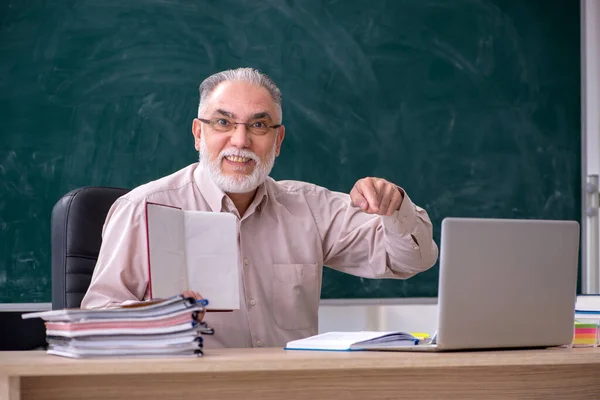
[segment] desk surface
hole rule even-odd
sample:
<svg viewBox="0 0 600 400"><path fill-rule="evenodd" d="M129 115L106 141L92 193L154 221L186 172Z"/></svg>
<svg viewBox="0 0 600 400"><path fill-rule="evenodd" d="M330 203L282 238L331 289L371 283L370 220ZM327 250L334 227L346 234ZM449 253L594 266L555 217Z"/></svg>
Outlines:
<svg viewBox="0 0 600 400"><path fill-rule="evenodd" d="M70 398L83 390L88 398L136 399L169 398L202 390L203 398L279 399L284 391L286 399L326 397L330 399L413 398L475 398L479 397L504 399L540 396L544 398L589 398L590 394L600 395L600 348L583 348L575 349L557 348L542 350L495 351L438 353L285 351L281 349L243 349L207 350L205 357L186 359L108 359L76 360L47 355L43 352L0 352L0 375L5 397L13 399L39 399Z"/></svg>
<svg viewBox="0 0 600 400"><path fill-rule="evenodd" d="M485 367L516 366L525 367L530 366L575 365L579 364L592 366L600 364L600 348L557 348L541 350L492 351L438 353L408 352L336 352L314 351L288 351L280 349L234 349L208 350L204 356L199 358L109 359L84 359L78 360L48 355L43 351L17 352L0 352L0 375L15 376L38 376L141 373L145 374L156 373L238 372L251 371L273 372L286 371L297 371L321 369L332 370L366 369L377 370L391 369L398 370L421 368Z"/></svg>

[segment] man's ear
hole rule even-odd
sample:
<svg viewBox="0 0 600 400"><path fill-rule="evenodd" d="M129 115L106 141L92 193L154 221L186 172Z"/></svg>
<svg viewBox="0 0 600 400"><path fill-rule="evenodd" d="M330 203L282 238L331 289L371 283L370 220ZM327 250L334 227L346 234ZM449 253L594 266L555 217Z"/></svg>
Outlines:
<svg viewBox="0 0 600 400"><path fill-rule="evenodd" d="M276 141L276 150L275 155L276 157L279 156L280 152L281 145L285 135L285 125L284 127L283 125L279 127L278 130Z"/></svg>
<svg viewBox="0 0 600 400"><path fill-rule="evenodd" d="M195 149L200 152L200 143L202 131L202 125L201 121L196 118L193 121L192 127L192 131L194 138Z"/></svg>

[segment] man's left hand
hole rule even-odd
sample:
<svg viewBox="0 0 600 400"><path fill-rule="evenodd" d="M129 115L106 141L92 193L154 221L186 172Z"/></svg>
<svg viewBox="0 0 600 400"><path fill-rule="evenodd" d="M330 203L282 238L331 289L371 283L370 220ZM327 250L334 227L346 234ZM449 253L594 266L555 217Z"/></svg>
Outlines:
<svg viewBox="0 0 600 400"><path fill-rule="evenodd" d="M382 215L391 215L400 208L403 200L403 194L397 186L389 182L384 179L368 177L357 181L350 193L350 198L353 206L357 206L367 213Z"/></svg>

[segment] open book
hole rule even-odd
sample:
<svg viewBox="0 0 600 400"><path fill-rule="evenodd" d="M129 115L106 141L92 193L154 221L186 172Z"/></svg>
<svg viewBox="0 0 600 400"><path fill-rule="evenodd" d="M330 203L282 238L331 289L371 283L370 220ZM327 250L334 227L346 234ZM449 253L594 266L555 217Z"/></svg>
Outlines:
<svg viewBox="0 0 600 400"><path fill-rule="evenodd" d="M285 350L324 350L339 351L362 350L376 350L388 347L408 346L418 344L421 340L427 341L426 335L397 332L358 331L360 332L329 332L289 342L285 346Z"/></svg>
<svg viewBox="0 0 600 400"><path fill-rule="evenodd" d="M186 211L174 207L147 202L146 208L148 239L149 267L149 289L151 298L167 298L187 290L197 291L202 297L209 299L207 310L231 310L240 309L237 231L237 221L234 215L227 213L195 211Z"/></svg>

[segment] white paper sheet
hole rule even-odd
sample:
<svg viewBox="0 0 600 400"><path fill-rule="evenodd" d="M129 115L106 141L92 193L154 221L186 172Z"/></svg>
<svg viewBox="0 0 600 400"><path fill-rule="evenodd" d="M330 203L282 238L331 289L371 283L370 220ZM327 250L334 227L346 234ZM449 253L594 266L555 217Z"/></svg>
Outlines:
<svg viewBox="0 0 600 400"><path fill-rule="evenodd" d="M209 300L208 309L232 310L240 308L238 258L237 219L233 214L225 213L190 211L185 211L185 232L188 280L190 289L196 291Z"/></svg>
<svg viewBox="0 0 600 400"><path fill-rule="evenodd" d="M186 211L161 205L147 204L148 218L151 280L152 284L152 294L154 298L173 296L186 290L194 290L210 301L207 310L231 310L240 309L237 228L236 218L233 214L197 211Z"/></svg>
<svg viewBox="0 0 600 400"><path fill-rule="evenodd" d="M184 213L180 209L159 205L147 204L148 228L148 241L149 249L152 298L167 298L181 293L188 288L184 222Z"/></svg>

